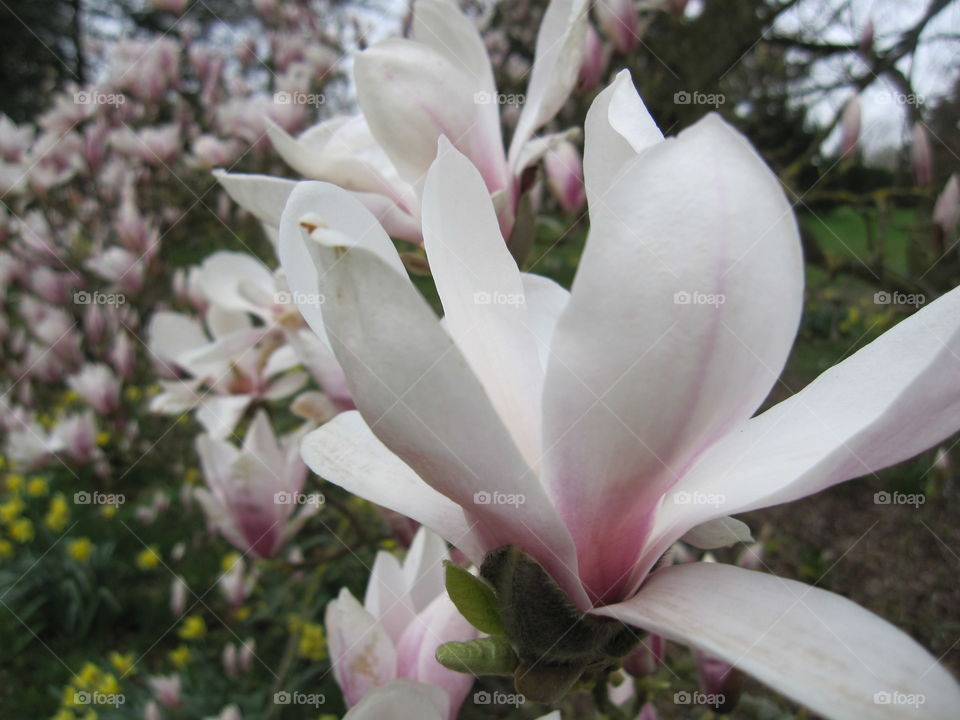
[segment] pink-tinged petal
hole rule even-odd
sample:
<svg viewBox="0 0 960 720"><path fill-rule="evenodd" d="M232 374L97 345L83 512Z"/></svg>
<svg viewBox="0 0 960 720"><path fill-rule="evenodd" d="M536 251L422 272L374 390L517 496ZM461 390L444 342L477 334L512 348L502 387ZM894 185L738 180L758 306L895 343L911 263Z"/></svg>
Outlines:
<svg viewBox="0 0 960 720"><path fill-rule="evenodd" d="M507 183L501 137L489 126L496 118L495 112L479 111L484 102L493 100L477 94L485 91L473 86L473 78L441 53L422 43L399 39L389 39L381 42L359 54L355 61L357 96L371 131L404 180L419 188L436 154L437 139L443 134L462 152L472 159L483 176L490 193L504 188Z"/></svg>
<svg viewBox="0 0 960 720"><path fill-rule="evenodd" d="M644 150L661 142L663 135L650 115L635 88L628 70L621 70L611 84L600 93L591 105L585 121L585 134L588 141L585 145L584 160L585 189L592 207L600 201L607 191L626 168L633 167L638 161L637 156Z"/></svg>
<svg viewBox="0 0 960 720"><path fill-rule="evenodd" d="M820 491L835 484L896 464L934 446L960 428L960 287L907 318L872 343L829 370L797 394L747 422L704 453L685 476L666 496L656 523L657 535L665 543L691 526L717 516L788 502ZM690 502L699 498L711 502ZM646 562L653 562L653 550Z"/></svg>
<svg viewBox="0 0 960 720"><path fill-rule="evenodd" d="M710 563L694 563L662 569L653 575L636 596L625 602L595 610L595 614L612 617L692 647L728 662L817 713L835 720L922 718L943 719L955 718L960 704L960 687L936 659L901 630L839 595L790 580L725 565Z"/></svg>
<svg viewBox="0 0 960 720"><path fill-rule="evenodd" d="M277 227L285 204L292 189L296 185L295 181L265 175L234 173L230 173L220 170L214 170L214 176L235 202L267 226Z"/></svg>
<svg viewBox="0 0 960 720"><path fill-rule="evenodd" d="M425 300L403 275L374 254L359 247L335 247L324 250L325 267L330 283L324 318L335 354L343 367L356 405L378 438L429 484L462 507L488 550L506 544L518 544L539 560L579 605L587 601L576 575L573 548L569 535L470 367Z"/></svg>
<svg viewBox="0 0 960 720"><path fill-rule="evenodd" d="M684 474L699 452L754 413L780 374L799 323L803 290L803 266L795 220L778 181L743 137L713 114L675 138L651 146L598 198L591 198L591 230L568 304L556 327L544 391L544 478L555 505L573 534L580 554L581 577L596 597L609 602L625 596L627 572L641 550L655 508L662 494ZM610 544L621 549L617 554L605 551ZM586 136L588 154L593 136Z"/></svg>
<svg viewBox="0 0 960 720"><path fill-rule="evenodd" d="M435 598L409 625L397 645L397 676L420 681L443 689L449 697L449 707L445 715L448 720L455 718L475 679L472 675L447 670L435 658L437 647L445 642L456 641L464 642L475 639L479 634L462 615L447 595L443 593Z"/></svg>
<svg viewBox="0 0 960 720"><path fill-rule="evenodd" d="M325 296L325 283L317 253L319 247L304 226L325 226L342 233L354 242L375 252L393 267L402 272L403 265L395 248L376 218L354 196L331 184L319 182L304 182L298 184L290 196L281 220L278 253L288 284L300 311L312 330L328 344L322 314L322 306L330 299Z"/></svg>
<svg viewBox="0 0 960 720"><path fill-rule="evenodd" d="M579 150L570 141L564 141L545 155L545 167L548 184L551 190L564 212L571 213L581 210L585 203L585 197L582 162Z"/></svg>
<svg viewBox="0 0 960 720"><path fill-rule="evenodd" d="M456 68L468 78L474 95L476 125L472 131L479 134L479 144L494 157L470 156L479 168L494 159L490 166L495 178L487 178L491 192L507 186L505 158L499 115L500 105L492 100L497 92L487 49L473 21L465 16L456 4L446 0L419 0L415 3L412 35L414 40L429 47L444 57Z"/></svg>
<svg viewBox="0 0 960 720"><path fill-rule="evenodd" d="M530 467L536 472L540 458L540 401L543 377L537 353L536 340L530 330L520 272L502 237L489 195L481 177L469 160L452 148L446 138L440 138L436 160L428 173L424 189L422 213L424 244L444 311L447 328Z"/></svg>
<svg viewBox="0 0 960 720"><path fill-rule="evenodd" d="M363 601L364 608L374 617L396 646L406 629L414 619L417 612L407 591L402 567L394 555L385 551L377 551Z"/></svg>
<svg viewBox="0 0 960 720"><path fill-rule="evenodd" d="M509 154L509 164L515 173L519 171L518 161L524 146L538 129L554 117L563 105L576 84L585 53L587 14L587 0L552 0L545 12L538 32L534 59L523 108L512 139Z"/></svg>
<svg viewBox="0 0 960 720"><path fill-rule="evenodd" d="M374 689L344 716L343 720L384 720L384 718L405 718L420 720L445 720L449 701L443 690L426 684L404 680L396 680L382 687Z"/></svg>
<svg viewBox="0 0 960 720"><path fill-rule="evenodd" d="M436 597L444 593L446 584L444 562L451 559L446 542L437 534L422 526L417 531L405 558L403 566L404 584L417 612L422 611Z"/></svg>
<svg viewBox="0 0 960 720"><path fill-rule="evenodd" d="M384 685L396 678L396 652L393 642L374 617L367 612L345 587L336 599L328 604L325 613L325 623L328 639L330 657L334 676L343 693L347 706L355 705L376 687Z"/></svg>
<svg viewBox="0 0 960 720"><path fill-rule="evenodd" d="M476 537L460 506L429 486L399 458L387 449L371 431L357 411L349 411L340 414L305 437L302 446L303 459L316 474L356 495L409 517L432 529L461 550L477 565L482 561L485 550Z"/></svg>

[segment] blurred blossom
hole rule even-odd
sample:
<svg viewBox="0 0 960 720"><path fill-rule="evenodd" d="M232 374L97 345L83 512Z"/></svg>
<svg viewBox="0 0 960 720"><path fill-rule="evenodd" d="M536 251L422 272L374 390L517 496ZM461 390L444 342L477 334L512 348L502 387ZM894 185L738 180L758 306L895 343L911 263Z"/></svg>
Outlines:
<svg viewBox="0 0 960 720"><path fill-rule="evenodd" d="M960 219L960 181L957 174L952 174L937 199L933 213L933 222L939 229L944 239L948 241L953 237Z"/></svg>
<svg viewBox="0 0 960 720"><path fill-rule="evenodd" d="M252 591L257 581L257 574L255 570L248 573L242 557L238 557L231 565L227 571L221 574L218 580L219 587L224 597L231 606L238 607L243 603Z"/></svg>
<svg viewBox="0 0 960 720"><path fill-rule="evenodd" d="M921 186L930 185L933 181L933 158L929 135L924 125L919 121L914 124L913 129L911 151L911 161L916 183Z"/></svg>
<svg viewBox="0 0 960 720"><path fill-rule="evenodd" d="M592 23L588 22L586 27L584 57L578 80L578 89L585 91L593 90L601 84L609 58L607 51Z"/></svg>
<svg viewBox="0 0 960 720"><path fill-rule="evenodd" d="M586 205L586 198L583 182L583 170L580 152L572 142L566 140L556 144L544 157L548 185L564 212L571 213L580 211Z"/></svg>
<svg viewBox="0 0 960 720"><path fill-rule="evenodd" d="M346 588L341 589L339 596L328 604L325 617L334 676L342 691L348 707L355 705L376 688L398 678L417 680L442 688L448 696L448 704L442 717L448 720L455 717L473 681L473 676L453 672L441 666L434 657L437 646L448 641L467 641L477 636L477 632L460 614L445 592L443 562L449 559L446 542L423 527L417 534L402 564L392 554L382 551L377 553L362 606Z"/></svg>
<svg viewBox="0 0 960 720"><path fill-rule="evenodd" d="M170 607L172 614L178 617L182 615L186 606L187 596L189 589L185 581L181 576L176 576L172 582L170 588Z"/></svg>
<svg viewBox="0 0 960 720"><path fill-rule="evenodd" d="M599 30L615 48L620 54L628 54L634 50L640 39L641 32L639 14L634 0L598 0L594 5L594 14Z"/></svg>
<svg viewBox="0 0 960 720"><path fill-rule="evenodd" d="M164 706L170 709L175 709L179 707L181 703L182 680L180 676L175 674L164 676L156 676L148 677L146 681L154 696L157 701Z"/></svg>
<svg viewBox="0 0 960 720"><path fill-rule="evenodd" d="M861 104L858 96L854 96L847 103L842 113L841 120L842 137L840 147L841 154L845 155L853 153L857 148L859 142L861 130Z"/></svg>
<svg viewBox="0 0 960 720"><path fill-rule="evenodd" d="M110 415L118 409L119 403L120 382L109 367L101 363L85 365L80 372L67 379L67 385L79 395L100 415Z"/></svg>

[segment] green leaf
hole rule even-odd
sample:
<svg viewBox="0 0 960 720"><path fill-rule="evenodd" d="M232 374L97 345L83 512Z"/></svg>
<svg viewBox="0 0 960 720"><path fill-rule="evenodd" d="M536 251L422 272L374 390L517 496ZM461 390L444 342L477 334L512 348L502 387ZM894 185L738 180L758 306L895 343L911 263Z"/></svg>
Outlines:
<svg viewBox="0 0 960 720"><path fill-rule="evenodd" d="M518 660L509 642L503 637L484 637L466 642L448 642L439 646L436 651L436 659L443 666L453 671L477 675L513 675L518 665Z"/></svg>
<svg viewBox="0 0 960 720"><path fill-rule="evenodd" d="M464 618L480 631L492 635L501 636L506 634L498 609L497 600L493 590L488 584L465 569L447 560L445 577L447 593Z"/></svg>

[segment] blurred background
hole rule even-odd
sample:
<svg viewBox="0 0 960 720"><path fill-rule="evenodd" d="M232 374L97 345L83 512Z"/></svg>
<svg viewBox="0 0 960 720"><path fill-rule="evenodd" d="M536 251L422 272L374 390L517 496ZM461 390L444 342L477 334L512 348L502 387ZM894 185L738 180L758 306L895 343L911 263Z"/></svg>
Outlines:
<svg viewBox="0 0 960 720"><path fill-rule="evenodd" d="M290 541L256 557L226 539L197 490L215 483L216 468L202 466L194 442L206 425L191 412L201 404L164 386L198 376L177 351L233 330L211 321L198 268L215 251L243 252L272 273L278 263L263 219L237 207L213 177L213 168L297 178L267 137L268 119L294 137L322 120L358 111L352 70L355 54L385 38L409 34L412 8L404 2L277 0L1 0L0 10L0 276L3 280L0 510L0 716L73 718L214 717L233 702L247 718L339 717L344 707L330 673L322 619L324 606L344 585L360 598L375 551L406 546L412 533L406 523L309 476L324 503ZM547 130L581 126L591 101L620 68L629 68L642 99L666 135L671 135L716 111L749 137L782 182L801 229L807 272L805 311L793 356L767 404L779 401L960 282L960 73L960 2L949 0L615 0L594 3L578 86ZM757 545L718 551L718 559L767 570L843 594L906 630L953 671L960 674L960 537L956 438L910 462L783 507L748 514ZM244 398L229 440L238 445L257 410L265 411L278 435L329 416L341 400L308 361L269 364L270 340L257 339L260 363L234 363L218 398ZM589 227L577 167L581 139L524 178L536 189L536 220L529 245L515 252L526 268L570 286ZM523 103L544 1L461 3L482 31L493 63L507 140ZM643 677L650 694L697 688L696 662L684 649L667 647L666 662ZM750 679L732 718L811 717ZM398 241L409 268L439 309L420 247ZM537 717L537 709L466 705L461 717ZM278 690L323 693L315 707L264 704ZM71 698L93 690L126 697L123 707L91 707ZM160 312L184 317L159 348L154 318ZM667 704L662 717L708 717L710 711Z"/></svg>

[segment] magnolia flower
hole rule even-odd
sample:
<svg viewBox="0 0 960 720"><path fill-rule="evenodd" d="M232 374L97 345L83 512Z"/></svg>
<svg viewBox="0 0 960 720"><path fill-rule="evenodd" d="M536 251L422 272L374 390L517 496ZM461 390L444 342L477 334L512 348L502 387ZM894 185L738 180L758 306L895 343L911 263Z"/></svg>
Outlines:
<svg viewBox="0 0 960 720"><path fill-rule="evenodd" d="M319 502L303 502L314 497L301 493L308 471L299 456L298 449L303 430L278 440L275 435L265 412L257 412L239 449L229 442L205 434L198 437L196 444L208 489L198 488L195 492L210 522L230 542L241 551L250 552L259 557L270 557L280 550L299 530L308 517L319 509Z"/></svg>
<svg viewBox="0 0 960 720"><path fill-rule="evenodd" d="M473 681L471 676L451 671L441 666L435 658L436 647L447 641L474 639L478 633L460 614L444 590L444 561L450 560L445 541L424 527L418 531L402 565L392 554L382 551L377 554L362 606L346 588L327 606L325 618L335 679L341 688L348 707L357 704L375 688L398 678L417 680L442 688L448 697L441 716L446 720L455 717Z"/></svg>
<svg viewBox="0 0 960 720"><path fill-rule="evenodd" d="M537 39L535 57L523 106L507 152L504 148L500 117L501 100L483 40L473 23L449 0L417 0L414 8L413 39L387 39L359 54L355 61L355 82L362 115L331 118L309 129L295 139L269 121L266 128L277 151L291 167L307 178L331 181L353 192L380 220L392 236L420 243L420 197L425 175L435 155L437 137L444 135L480 169L488 192L496 204L501 229L509 240L524 189L521 184L522 172L537 161L556 138L531 138L559 111L576 82L582 64L586 14L586 0L553 0L547 8ZM283 203L295 183L273 177L221 174L217 176L232 197L268 225L276 228Z"/></svg>
<svg viewBox="0 0 960 720"><path fill-rule="evenodd" d="M67 379L67 385L82 398L100 415L108 415L116 411L119 407L120 381L109 367L101 363L86 365L76 374Z"/></svg>
<svg viewBox="0 0 960 720"><path fill-rule="evenodd" d="M239 607L253 590L258 578L257 570L247 573L245 564L242 557L238 557L231 565L229 569L220 576L217 583L222 594L229 604L234 607Z"/></svg>
<svg viewBox="0 0 960 720"><path fill-rule="evenodd" d="M587 115L584 166L591 230L572 290L518 271L503 241L481 174L444 139L423 188L424 243L445 313L442 324L409 280L388 236L354 197L330 184L301 183L291 195L280 224L280 256L292 290L326 294L324 309L301 308L311 326L324 326L359 411L343 413L305 438L303 456L314 472L360 496L412 517L438 532L476 563L519 551L534 559L582 612L619 621L723 659L826 717L954 717L960 702L959 686L937 660L898 629L837 594L726 564L695 562L653 570L666 549L690 532L704 546L748 538L744 525L726 516L794 500L909 458L959 430L960 417L960 288L933 302L787 400L752 418L780 374L798 327L802 307L804 270L796 224L779 182L744 138L713 113L680 135L664 140L624 71L595 101ZM923 709L874 702L893 692L925 696Z"/></svg>
<svg viewBox="0 0 960 720"><path fill-rule="evenodd" d="M292 348L269 338L271 328L254 326L247 313L230 310L211 303L205 314L206 325L212 336L212 340L200 324L188 316L172 312L158 312L152 317L148 330L148 346L161 362L181 369L191 377L159 382L163 391L151 400L150 410L174 415L197 407L197 419L208 433L216 437L224 437L232 431L252 403L260 399L272 400L284 398L300 389L307 380L306 374L293 369L301 362Z"/></svg>
<svg viewBox="0 0 960 720"><path fill-rule="evenodd" d="M841 154L846 155L852 153L857 149L859 142L861 130L861 104L858 96L854 96L847 103L841 115L841 122L842 134L840 148Z"/></svg>
<svg viewBox="0 0 960 720"><path fill-rule="evenodd" d="M147 678L147 684L153 693L156 700L161 704L168 708L175 709L181 704L182 681L180 676L176 674L172 674L167 676L153 676Z"/></svg>
<svg viewBox="0 0 960 720"><path fill-rule="evenodd" d="M261 321L266 329L279 329L300 362L321 385L327 410L331 416L342 410L354 408L343 373L327 344L323 343L304 323L284 280L258 260L245 253L221 251L208 256L201 265L196 279L209 302L228 311L248 313ZM325 299L322 295L298 298L300 304L313 303L321 306Z"/></svg>

